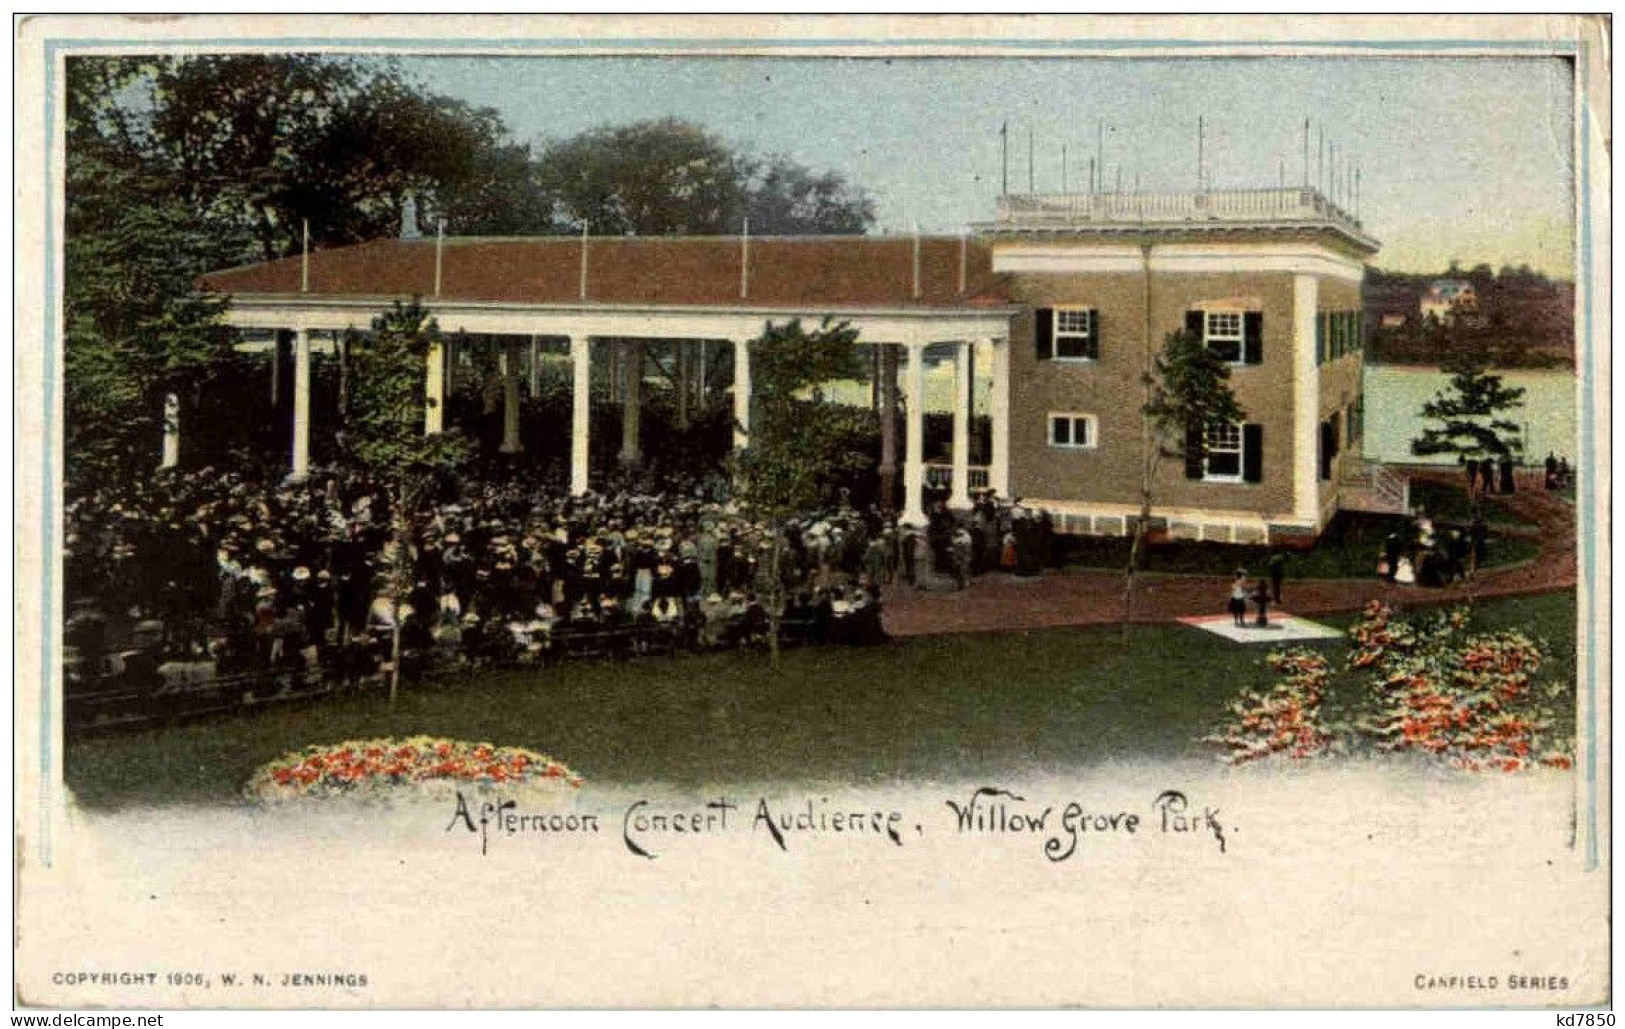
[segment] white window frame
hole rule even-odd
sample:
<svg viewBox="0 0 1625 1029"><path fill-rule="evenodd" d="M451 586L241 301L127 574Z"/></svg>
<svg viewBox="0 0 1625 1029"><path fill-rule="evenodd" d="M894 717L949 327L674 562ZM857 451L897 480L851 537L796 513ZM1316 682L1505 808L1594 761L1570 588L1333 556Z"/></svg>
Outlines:
<svg viewBox="0 0 1625 1029"><path fill-rule="evenodd" d="M1064 355L1060 352L1060 343L1063 338L1089 341L1098 356L1099 350L1099 342L1097 332L1097 321L1093 309L1086 306L1078 306L1054 307L1052 314L1050 347L1051 359L1059 361L1066 361L1084 363L1095 363L1096 357ZM1081 315L1088 323L1087 331L1069 330L1063 329L1063 322L1067 315Z"/></svg>
<svg viewBox="0 0 1625 1029"><path fill-rule="evenodd" d="M1212 350L1214 342L1235 343L1235 358L1226 360L1226 364L1241 365L1245 363L1246 350L1245 339L1245 313L1241 311L1204 311L1203 344ZM1215 330L1215 319L1235 319L1234 333L1227 331L1220 332Z"/></svg>
<svg viewBox="0 0 1625 1029"><path fill-rule="evenodd" d="M1097 416L1091 413L1075 412L1050 412L1046 421L1048 445L1052 448L1066 450L1093 450L1099 447L1099 425ZM1057 443L1055 429L1057 422L1063 418L1070 422L1068 436L1075 442ZM1076 442L1076 429L1079 421L1087 425L1087 442L1081 444Z"/></svg>
<svg viewBox="0 0 1625 1029"><path fill-rule="evenodd" d="M1245 445L1245 431L1243 423L1218 423L1208 427L1205 441L1206 449L1203 459L1203 470L1202 481L1224 483L1241 483L1245 481L1246 460ZM1211 459L1215 453L1236 454L1236 473L1217 473L1211 470ZM1234 446L1215 444L1214 435L1216 429L1232 429L1235 435Z"/></svg>

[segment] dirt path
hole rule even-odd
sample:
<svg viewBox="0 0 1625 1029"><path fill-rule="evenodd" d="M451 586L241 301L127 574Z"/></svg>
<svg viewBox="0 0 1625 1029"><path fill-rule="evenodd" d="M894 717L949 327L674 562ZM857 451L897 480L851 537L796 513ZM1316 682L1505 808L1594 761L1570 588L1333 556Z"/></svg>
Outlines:
<svg viewBox="0 0 1625 1029"><path fill-rule="evenodd" d="M1116 623L1122 617L1122 577L1120 572L1050 572L1026 579L1002 574L985 575L965 592L927 592L898 588L885 596L885 627L895 637ZM1542 548L1534 561L1480 573L1470 590L1478 598L1541 593L1573 588L1577 582L1575 510L1567 501L1543 491L1524 491L1498 499L1537 525ZM1374 577L1361 580L1287 580L1283 589L1283 608L1297 615L1355 611L1374 598L1405 605L1467 596L1466 586L1435 589L1388 584ZM1142 574L1134 620L1160 623L1187 616L1222 613L1229 590L1228 576ZM1457 477L1441 473L1439 481L1455 482ZM1420 473L1414 478L1436 478L1432 473Z"/></svg>

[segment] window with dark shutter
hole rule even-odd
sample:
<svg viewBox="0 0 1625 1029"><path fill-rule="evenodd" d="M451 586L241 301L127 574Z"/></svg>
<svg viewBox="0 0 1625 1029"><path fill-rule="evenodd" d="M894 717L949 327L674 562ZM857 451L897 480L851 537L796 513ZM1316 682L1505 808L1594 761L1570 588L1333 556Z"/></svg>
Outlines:
<svg viewBox="0 0 1625 1029"><path fill-rule="evenodd" d="M1185 446L1185 475L1187 479L1199 480L1204 477L1204 459L1201 428L1193 426L1187 428Z"/></svg>
<svg viewBox="0 0 1625 1029"><path fill-rule="evenodd" d="M1218 311L1205 312L1204 341L1207 349L1222 360L1233 364L1242 363L1244 346L1244 318L1242 312Z"/></svg>
<svg viewBox="0 0 1625 1029"><path fill-rule="evenodd" d="M1187 310L1185 317L1185 332L1195 335L1199 339L1204 337L1205 329L1205 312L1198 310Z"/></svg>
<svg viewBox="0 0 1625 1029"><path fill-rule="evenodd" d="M1334 421L1328 420L1320 423L1319 442L1319 476L1322 481L1329 481L1332 476L1332 467L1336 446L1336 430Z"/></svg>
<svg viewBox="0 0 1625 1029"><path fill-rule="evenodd" d="M1049 360L1052 356L1054 312L1052 308L1037 308L1034 313L1034 331L1035 353L1038 360Z"/></svg>
<svg viewBox="0 0 1625 1029"><path fill-rule="evenodd" d="M1244 427L1238 423L1214 422L1207 427L1205 437L1205 461L1203 478L1208 481L1223 482L1242 482L1245 460Z"/></svg>
<svg viewBox="0 0 1625 1029"><path fill-rule="evenodd" d="M1325 365L1327 358L1327 312L1318 311L1316 321L1316 365Z"/></svg>
<svg viewBox="0 0 1625 1029"><path fill-rule="evenodd" d="M1263 426L1258 424L1246 424L1243 428L1243 480L1250 483L1261 483L1263 476Z"/></svg>
<svg viewBox="0 0 1625 1029"><path fill-rule="evenodd" d="M1263 357L1262 347L1263 343L1262 318L1262 312L1246 312L1244 318L1244 364L1255 365L1262 363Z"/></svg>
<svg viewBox="0 0 1625 1029"><path fill-rule="evenodd" d="M1053 313L1053 355L1054 359L1081 360L1094 360L1098 358L1097 312L1093 309L1077 308L1056 308Z"/></svg>

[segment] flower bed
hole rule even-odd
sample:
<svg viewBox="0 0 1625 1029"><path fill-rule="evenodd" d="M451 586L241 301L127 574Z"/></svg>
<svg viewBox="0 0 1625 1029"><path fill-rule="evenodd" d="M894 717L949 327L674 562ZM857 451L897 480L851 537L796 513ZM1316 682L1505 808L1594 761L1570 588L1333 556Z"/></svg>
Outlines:
<svg viewBox="0 0 1625 1029"><path fill-rule="evenodd" d="M1463 610L1405 624L1386 605L1372 604L1350 631L1357 645L1349 666L1372 670L1375 711L1358 725L1381 750L1421 752L1468 770L1516 772L1540 765L1563 768L1572 766L1572 758L1553 736L1554 718L1537 694L1535 678L1545 658L1539 644L1516 631L1467 636L1462 633L1469 619Z"/></svg>
<svg viewBox="0 0 1625 1029"><path fill-rule="evenodd" d="M1244 690L1229 708L1234 719L1204 740L1223 747L1223 759L1235 765L1273 756L1303 759L1320 755L1328 749L1333 737L1321 718L1321 706L1329 676L1329 664L1323 655L1302 647L1270 653L1265 664L1283 677L1266 691Z"/></svg>
<svg viewBox="0 0 1625 1029"><path fill-rule="evenodd" d="M1572 768L1572 741L1555 718L1551 704L1563 691L1559 684L1536 680L1546 657L1540 643L1517 631L1470 635L1467 609L1400 618L1388 605L1373 601L1351 627L1347 669L1365 678L1358 717L1334 726L1323 720L1322 708L1333 673L1325 656L1305 647L1272 652L1264 662L1280 677L1270 688L1243 690L1229 708L1231 718L1203 741L1220 746L1222 759L1236 765L1266 758L1310 758L1335 749L1415 754L1469 771L1517 772L1537 767Z"/></svg>
<svg viewBox="0 0 1625 1029"><path fill-rule="evenodd" d="M306 798L388 796L408 793L431 793L444 786L572 789L581 786L582 779L560 763L544 755L519 748L418 736L406 739L385 738L309 747L283 756L259 768L244 789L251 800L269 803Z"/></svg>

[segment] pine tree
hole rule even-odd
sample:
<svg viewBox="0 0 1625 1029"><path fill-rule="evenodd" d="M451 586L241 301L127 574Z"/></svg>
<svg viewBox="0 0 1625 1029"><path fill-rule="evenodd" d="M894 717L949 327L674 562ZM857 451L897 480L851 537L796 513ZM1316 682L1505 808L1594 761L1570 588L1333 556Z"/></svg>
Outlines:
<svg viewBox="0 0 1625 1029"><path fill-rule="evenodd" d="M1411 444L1412 454L1419 456L1456 455L1462 459L1507 458L1520 456L1523 448L1520 425L1499 415L1523 405L1524 388L1504 386L1501 376L1488 374L1486 360L1480 356L1468 356L1446 365L1444 369L1452 373L1451 384L1423 406L1421 416L1431 424Z"/></svg>

